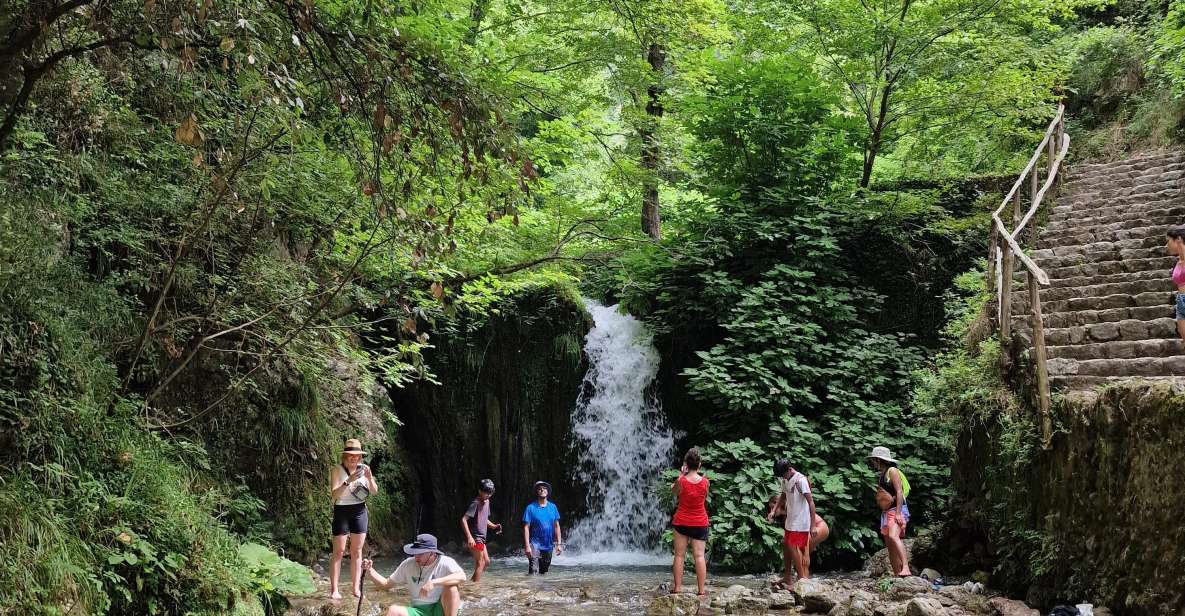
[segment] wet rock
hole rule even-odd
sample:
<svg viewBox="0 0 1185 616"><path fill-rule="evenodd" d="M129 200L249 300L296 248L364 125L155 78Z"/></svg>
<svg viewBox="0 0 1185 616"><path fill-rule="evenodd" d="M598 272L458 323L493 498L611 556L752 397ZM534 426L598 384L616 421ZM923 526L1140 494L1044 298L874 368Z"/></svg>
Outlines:
<svg viewBox="0 0 1185 616"><path fill-rule="evenodd" d="M822 592L824 589L821 583L813 579L804 579L796 582L791 589L791 593L793 594L799 605L803 605L805 595L817 592Z"/></svg>
<svg viewBox="0 0 1185 616"><path fill-rule="evenodd" d="M826 591L820 590L804 594L802 598L803 608L804 613L813 613L828 614L839 602L834 595Z"/></svg>
<svg viewBox="0 0 1185 616"><path fill-rule="evenodd" d="M937 571L933 569L929 568L924 568L920 574L920 577L927 580L932 582L937 580L941 578L941 574Z"/></svg>
<svg viewBox="0 0 1185 616"><path fill-rule="evenodd" d="M867 599L854 595L849 601L846 611L845 616L874 616L874 604L873 600Z"/></svg>
<svg viewBox="0 0 1185 616"><path fill-rule="evenodd" d="M696 595L681 594L671 595L667 594L654 599L647 608L646 616L698 616L700 612L700 605Z"/></svg>
<svg viewBox="0 0 1185 616"><path fill-rule="evenodd" d="M904 603L892 603L890 604L879 604L874 606L873 616L905 616L906 606Z"/></svg>
<svg viewBox="0 0 1185 616"><path fill-rule="evenodd" d="M908 603L906 609L906 616L948 616L949 612L946 609L938 600L930 598L915 598Z"/></svg>
<svg viewBox="0 0 1185 616"><path fill-rule="evenodd" d="M785 591L770 592L769 599L771 609L781 609L781 610L793 608L797 603L795 596L791 592Z"/></svg>
<svg viewBox="0 0 1185 616"><path fill-rule="evenodd" d="M595 600L601 598L601 593L596 589L591 586L581 586L579 593L580 600L586 601Z"/></svg>
<svg viewBox="0 0 1185 616"><path fill-rule="evenodd" d="M1023 602L1002 597L995 597L988 602L994 616L1040 616L1038 610L1030 608Z"/></svg>
<svg viewBox="0 0 1185 616"><path fill-rule="evenodd" d="M769 599L753 595L748 595L737 598L725 611L725 613L740 616L765 616L769 608Z"/></svg>
<svg viewBox="0 0 1185 616"><path fill-rule="evenodd" d="M931 591L931 584L920 577L912 576L904 578L898 578L893 581L888 592L890 598L896 600L907 600L915 597L919 595L925 595Z"/></svg>
<svg viewBox="0 0 1185 616"><path fill-rule="evenodd" d="M948 607L955 606L961 607L969 611L980 613L987 613L990 611L986 600L982 595L976 594L961 586L944 586L937 592L938 600Z"/></svg>

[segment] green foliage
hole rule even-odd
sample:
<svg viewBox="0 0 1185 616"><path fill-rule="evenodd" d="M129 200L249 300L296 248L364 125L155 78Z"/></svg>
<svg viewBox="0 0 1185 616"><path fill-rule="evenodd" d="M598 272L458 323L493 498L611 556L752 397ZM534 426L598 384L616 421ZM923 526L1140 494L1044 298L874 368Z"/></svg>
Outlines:
<svg viewBox="0 0 1185 616"><path fill-rule="evenodd" d="M863 460L873 445L886 445L899 453L915 485L914 510L919 522L941 518L947 493L942 467L948 454L948 437L924 415L911 412L904 403L919 356L900 336L869 331L861 321L877 309L879 298L855 285L838 246L850 228L838 209L816 198L834 182L838 163L850 149L829 110L831 99L812 86L812 78L804 65L776 58L747 68L729 60L712 74L717 83L700 102L694 132L708 139L699 171L715 183L714 215L704 219L693 242L684 241L680 254L643 272L660 280L637 287L660 289L656 298L628 303L653 306L647 319L657 327L672 330L709 323L719 330L720 342L696 352L700 361L683 372L689 391L709 409L691 439L702 444L706 468L712 478L713 560L729 567L766 567L780 561L779 530L764 520L767 500L777 487L770 471L774 458L786 457L811 479L819 510L833 530L825 554L861 555L874 549L873 475ZM754 79L778 73L774 88L747 87Z"/></svg>
<svg viewBox="0 0 1185 616"><path fill-rule="evenodd" d="M238 554L246 571L247 583L249 588L259 595L268 614L280 614L288 604L286 597L313 594L316 590L312 573L307 567L282 557L266 546L253 543L244 543L239 546Z"/></svg>

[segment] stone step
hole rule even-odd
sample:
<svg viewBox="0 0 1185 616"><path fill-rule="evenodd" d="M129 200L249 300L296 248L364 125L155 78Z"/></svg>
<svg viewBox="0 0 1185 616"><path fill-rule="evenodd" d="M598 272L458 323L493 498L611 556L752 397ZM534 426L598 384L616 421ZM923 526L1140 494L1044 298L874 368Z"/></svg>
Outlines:
<svg viewBox="0 0 1185 616"><path fill-rule="evenodd" d="M1047 228L1042 231L1040 237L1040 248L1048 248L1061 245L1093 243L1103 241L1108 241L1112 242L1133 239L1143 239L1152 238L1161 242L1166 241L1167 226L1162 225L1132 226L1131 222L1120 222L1097 226L1092 229L1081 229L1071 225L1060 225L1055 228Z"/></svg>
<svg viewBox="0 0 1185 616"><path fill-rule="evenodd" d="M1066 326L1074 317L1062 318L1062 315L1074 315L1080 313L1060 313L1057 318L1045 317L1043 330L1047 346L1064 346L1119 341L1137 341L1155 339L1169 339L1177 337L1176 322L1172 317L1172 307L1162 309L1154 315L1161 318L1141 319L1136 318ZM1012 320L1014 331L1026 335L1026 344L1030 343L1028 337L1032 330L1029 317L1016 315ZM1113 311L1083 311L1099 314Z"/></svg>
<svg viewBox="0 0 1185 616"><path fill-rule="evenodd" d="M1061 358L1050 359L1047 364L1050 375L1113 376L1128 377L1173 376L1185 376L1185 353L1171 357L1146 357L1126 359L1092 359L1080 360Z"/></svg>
<svg viewBox="0 0 1185 616"><path fill-rule="evenodd" d="M1175 331L1174 306L1159 306L1150 306L1047 313L1043 313L1043 322L1048 344L1074 344L1086 341L1105 341L1117 339L1131 340L1161 337L1168 337ZM1030 330L1030 316L1026 309L1024 313L1012 312L1013 328L1020 332ZM1082 329L1104 324L1116 324L1125 323L1117 330L1110 328L1095 330ZM1050 342L1050 336L1057 336L1056 340Z"/></svg>
<svg viewBox="0 0 1185 616"><path fill-rule="evenodd" d="M1185 354L1185 343L1174 333L1174 337L1137 340L1120 340L1047 347L1047 358L1052 359L1071 359L1080 360L1153 358L1157 357L1166 358Z"/></svg>
<svg viewBox="0 0 1185 616"><path fill-rule="evenodd" d="M1141 198L1150 200L1160 198L1156 195L1170 196L1182 193L1182 181L1174 180L1151 182L1127 187L1106 185L1095 190L1082 190L1071 193L1064 193L1057 198L1057 205L1074 209L1078 209L1098 203L1113 202L1123 199Z"/></svg>
<svg viewBox="0 0 1185 616"><path fill-rule="evenodd" d="M1074 194L1111 188L1124 188L1144 184L1163 182L1169 182L1180 179L1185 173L1185 160L1173 162L1141 171L1106 174L1091 174L1083 175L1072 171L1067 177L1062 186L1062 195Z"/></svg>
<svg viewBox="0 0 1185 616"><path fill-rule="evenodd" d="M1180 202L1185 192L1180 186L1143 194L1114 197L1106 199L1089 199L1073 201L1058 200L1050 210L1051 217L1060 216L1064 217L1074 214L1091 213L1091 215L1104 215L1098 212L1108 211L1122 207L1137 207L1143 210L1149 203L1172 202Z"/></svg>
<svg viewBox="0 0 1185 616"><path fill-rule="evenodd" d="M1173 376L1127 377L1094 376L1082 375L1067 375L1065 376L1050 376L1050 382L1051 388L1059 390L1085 390L1120 383L1145 382L1159 384L1167 384L1176 390L1185 393L1185 377Z"/></svg>
<svg viewBox="0 0 1185 616"><path fill-rule="evenodd" d="M1069 168L1072 176L1096 176L1139 171L1172 164L1185 158L1185 153L1177 151L1167 151L1152 153L1141 153L1124 160L1099 163L1072 163Z"/></svg>
<svg viewBox="0 0 1185 616"><path fill-rule="evenodd" d="M1161 279L1132 279L1116 282L1077 287L1071 286L1051 287L1043 287L1039 289L1042 305L1072 298L1106 297L1116 295L1136 295L1148 292L1172 292L1177 290L1166 273ZM1028 292L1026 288L1020 293L1014 292L1013 297L1015 301L1028 297Z"/></svg>
<svg viewBox="0 0 1185 616"><path fill-rule="evenodd" d="M1082 254L1071 254L1056 256L1031 257L1042 270L1048 271L1052 269L1084 264L1126 260L1130 259L1139 260L1145 260L1163 256L1166 249L1162 246L1158 245L1151 247L1127 248L1093 251ZM1014 268L1023 268L1023 264L1017 264Z"/></svg>
<svg viewBox="0 0 1185 616"><path fill-rule="evenodd" d="M1066 244L1030 251L1030 256L1035 260L1044 258L1068 256L1080 254L1089 255L1116 251L1147 248L1158 248L1165 251L1165 239L1158 237L1140 237L1111 241L1102 241L1083 243Z"/></svg>
<svg viewBox="0 0 1185 616"><path fill-rule="evenodd" d="M1103 296L1085 297L1076 297L1048 302L1042 301L1042 313L1051 313L1091 310L1105 310L1109 309L1166 306L1171 308L1175 299L1175 291L1151 291L1132 295L1128 294L1116 294ZM1012 313L1017 315L1029 313L1027 295L1015 296L1012 305Z"/></svg>
<svg viewBox="0 0 1185 616"><path fill-rule="evenodd" d="M1051 279L1051 287L1053 280L1065 279L1076 277L1091 277L1112 275L1128 273L1135 274L1150 272L1168 272L1174 267L1172 256L1162 255L1143 259L1137 259L1102 261L1065 266L1047 268L1040 264L1042 268Z"/></svg>
<svg viewBox="0 0 1185 616"><path fill-rule="evenodd" d="M1145 271L1133 272L1121 272L1112 274L1069 276L1071 277L1057 278L1048 272L1050 276L1050 286L1042 287L1043 291L1047 289L1069 287L1086 287L1107 284L1120 283L1137 280L1150 280L1169 281L1169 275L1166 271L1160 268ZM1013 293L1027 293L1027 275L1018 272L1014 277Z"/></svg>
<svg viewBox="0 0 1185 616"><path fill-rule="evenodd" d="M1185 199L1154 203L1146 203L1138 207L1124 206L1112 209L1104 209L1081 216L1076 214L1068 215L1050 215L1045 224L1045 229L1060 230L1068 227L1088 230L1098 226L1119 223L1144 226L1161 225L1167 227L1185 224Z"/></svg>
<svg viewBox="0 0 1185 616"><path fill-rule="evenodd" d="M1141 248L1141 246L1164 246L1167 239L1165 232L1166 227L1158 226L1151 227L1140 227L1132 233L1124 231L1113 231L1109 233L1103 233L1102 237L1096 237L1093 232L1075 236L1065 236L1060 240L1047 239L1044 235L1039 241L1040 250L1052 250L1055 255L1064 254L1065 250L1074 246L1085 246L1105 244L1110 244L1126 248ZM1122 237L1109 237L1117 234Z"/></svg>

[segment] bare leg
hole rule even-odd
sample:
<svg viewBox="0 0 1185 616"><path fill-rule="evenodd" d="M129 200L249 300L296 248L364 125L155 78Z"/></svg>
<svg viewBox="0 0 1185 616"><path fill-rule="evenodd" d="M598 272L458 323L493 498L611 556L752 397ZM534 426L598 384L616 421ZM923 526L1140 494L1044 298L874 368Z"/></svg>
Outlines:
<svg viewBox="0 0 1185 616"><path fill-rule="evenodd" d="M897 561L893 563L895 575L909 575L911 574L908 564L908 558L903 541L901 537L902 530L901 526L893 522L890 522L886 539L886 545L890 555L891 561Z"/></svg>
<svg viewBox="0 0 1185 616"><path fill-rule="evenodd" d="M1185 342L1185 320L1176 320L1176 327L1177 331L1183 342Z"/></svg>
<svg viewBox="0 0 1185 616"><path fill-rule="evenodd" d="M340 568L348 537L347 535L340 535L332 537L332 553L329 571L330 583L330 599L341 599L341 595L338 589L339 585L340 572Z"/></svg>
<svg viewBox="0 0 1185 616"><path fill-rule="evenodd" d="M351 561L351 570L352 592L354 597L361 597L360 585L362 578L362 573L361 569L363 548L365 543L366 533L354 534L349 534L349 549Z"/></svg>
<svg viewBox="0 0 1185 616"><path fill-rule="evenodd" d="M783 558L783 580L788 589L794 583L793 574L793 559L794 557L790 547L783 540L782 544Z"/></svg>
<svg viewBox="0 0 1185 616"><path fill-rule="evenodd" d="M407 612L406 608L399 606L392 606L387 609L386 616L407 616L408 612Z"/></svg>
<svg viewBox="0 0 1185 616"><path fill-rule="evenodd" d="M697 584L697 592L700 596L705 594L706 574L706 558L705 553L706 541L702 540L692 539L691 541Z"/></svg>
<svg viewBox="0 0 1185 616"><path fill-rule="evenodd" d="M808 548L791 547L791 550L797 575L799 579L809 579L808 563L806 555Z"/></svg>
<svg viewBox="0 0 1185 616"><path fill-rule="evenodd" d="M441 598L441 603L445 616L455 616L460 608L461 602L460 592L458 586L450 586L444 588Z"/></svg>
<svg viewBox="0 0 1185 616"><path fill-rule="evenodd" d="M677 593L681 591L685 556L688 540L688 538L678 532L673 532L674 543L672 568L673 584L672 592Z"/></svg>
<svg viewBox="0 0 1185 616"><path fill-rule="evenodd" d="M471 548L470 551L475 563L475 569L471 579L474 582L480 582L482 572L486 569L485 550Z"/></svg>

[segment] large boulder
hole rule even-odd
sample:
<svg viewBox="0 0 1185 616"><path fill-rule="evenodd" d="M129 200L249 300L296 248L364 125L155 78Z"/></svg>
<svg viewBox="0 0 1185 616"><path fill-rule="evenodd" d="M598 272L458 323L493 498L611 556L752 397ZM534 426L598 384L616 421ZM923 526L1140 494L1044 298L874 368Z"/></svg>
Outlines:
<svg viewBox="0 0 1185 616"><path fill-rule="evenodd" d="M896 572L891 568L887 549L882 549L872 555L865 563L864 570L870 577L877 578L895 575ZM906 553L910 563L912 563L913 548L915 541L913 538L905 540Z"/></svg>
<svg viewBox="0 0 1185 616"><path fill-rule="evenodd" d="M771 602L769 598L761 596L745 586L737 584L729 587L722 591L713 598L711 605L715 608L723 610L725 614L732 614L750 616L764 616L768 610Z"/></svg>
<svg viewBox="0 0 1185 616"><path fill-rule="evenodd" d="M988 602L994 616L1040 616L1038 610L1029 607L1023 602L1002 597L994 597Z"/></svg>
<svg viewBox="0 0 1185 616"><path fill-rule="evenodd" d="M646 616L694 616L699 614L700 603L696 595L682 594L669 594L658 597L651 602L646 611Z"/></svg>
<svg viewBox="0 0 1185 616"><path fill-rule="evenodd" d="M948 616L949 612L941 604L938 600L930 598L915 598L908 603L906 609L906 616Z"/></svg>
<svg viewBox="0 0 1185 616"><path fill-rule="evenodd" d="M802 598L803 608L804 613L828 614L837 605L843 602L830 592L825 590L819 590L806 593Z"/></svg>

